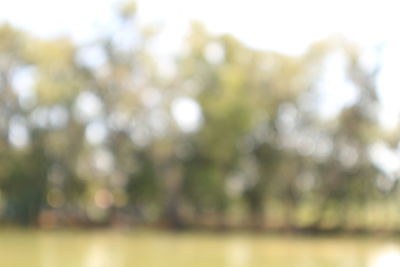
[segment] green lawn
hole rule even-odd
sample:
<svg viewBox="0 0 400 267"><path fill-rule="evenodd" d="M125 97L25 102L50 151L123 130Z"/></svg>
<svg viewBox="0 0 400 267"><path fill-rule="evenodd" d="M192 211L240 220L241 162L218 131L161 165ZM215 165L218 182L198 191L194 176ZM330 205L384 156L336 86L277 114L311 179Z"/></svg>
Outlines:
<svg viewBox="0 0 400 267"><path fill-rule="evenodd" d="M162 232L135 231L129 232L104 230L88 231L43 231L1 230L0 235L0 266L9 267L153 267L157 266L168 267L296 267L344 267L348 266L387 267L400 266L400 248L394 240L376 240L369 238L312 238L254 234L216 234L190 233L178 234Z"/></svg>

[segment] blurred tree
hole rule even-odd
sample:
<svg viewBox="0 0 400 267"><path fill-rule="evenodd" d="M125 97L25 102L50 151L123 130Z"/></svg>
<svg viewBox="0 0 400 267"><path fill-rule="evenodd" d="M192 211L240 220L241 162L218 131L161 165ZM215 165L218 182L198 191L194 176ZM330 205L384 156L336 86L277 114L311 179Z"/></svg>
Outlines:
<svg viewBox="0 0 400 267"><path fill-rule="evenodd" d="M159 29L154 26L140 28L137 21L137 9L135 3L128 3L115 12L114 26L96 39L83 45L76 45L66 37L49 40L36 38L5 25L0 26L0 187L4 209L2 219L23 224L35 224L44 212L75 218L83 222L110 224L123 220L143 223L160 222L174 228L197 224L223 227L234 224L262 229L267 226L296 228L309 225L314 229L350 227L355 224L354 213L361 215L367 208L366 203L376 201L380 178L384 173L371 158L371 147L389 135L378 124L375 79L379 69L368 71L361 65L361 56L357 48L342 40L329 39L315 44L303 55L295 57L248 48L230 35L214 36L199 23L194 23L184 48L169 63L167 72L154 47ZM337 52L343 57L347 84L356 91L356 100L329 119L323 118L313 95L320 87L326 61ZM396 199L396 189L386 190L387 199ZM392 147L397 145L393 134L390 139Z"/></svg>

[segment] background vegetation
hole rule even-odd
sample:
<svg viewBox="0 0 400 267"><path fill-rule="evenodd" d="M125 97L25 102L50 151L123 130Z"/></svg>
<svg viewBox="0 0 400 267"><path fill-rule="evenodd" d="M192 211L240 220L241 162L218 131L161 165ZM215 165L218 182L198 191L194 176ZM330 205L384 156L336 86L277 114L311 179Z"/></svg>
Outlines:
<svg viewBox="0 0 400 267"><path fill-rule="evenodd" d="M156 27L138 28L135 18L136 7L130 3L119 9L117 30L84 45L77 45L67 38L40 39L5 24L0 26L0 216L3 224L37 225L42 227L112 225L160 225L173 228L193 227L310 230L397 230L400 225L398 210L399 187L396 173L390 172L375 160L378 149L396 149L399 134L383 130L378 121L379 105L375 84L380 65L367 69L362 63L358 47L343 39L333 38L315 44L303 55L294 57L249 48L231 36L214 36L198 23L194 23L183 49L165 71L153 48L158 36ZM322 116L319 107L318 91L325 74L325 65L333 56L343 60L343 71L348 85L357 91L356 101L331 118ZM347 90L340 86L334 90Z"/></svg>

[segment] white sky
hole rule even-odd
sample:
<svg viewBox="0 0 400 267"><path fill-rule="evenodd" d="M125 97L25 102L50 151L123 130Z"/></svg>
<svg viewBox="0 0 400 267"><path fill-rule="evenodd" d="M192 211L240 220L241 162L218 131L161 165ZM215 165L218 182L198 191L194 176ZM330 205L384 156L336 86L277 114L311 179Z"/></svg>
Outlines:
<svg viewBox="0 0 400 267"><path fill-rule="evenodd" d="M310 43L335 34L342 34L361 45L366 52L366 61L369 62L368 53L376 45L383 42L386 44L382 57L384 66L378 80L379 94L383 104L382 123L389 128L397 124L400 111L400 107L398 103L400 82L397 73L397 66L400 61L400 36L397 28L400 23L396 1L382 0L338 0L334 1L316 0L206 0L200 1L190 0L138 0L140 22L144 24L154 22L164 24L164 31L158 45L160 55L179 50L179 45L191 20L200 20L214 33L231 33L253 48L274 50L290 54L298 54L304 51ZM36 34L47 37L62 34L69 34L79 42L85 42L103 30L104 26L112 22L112 8L120 1L116 0L40 0L31 1L20 0L1 0L0 5L0 21L6 21ZM327 101L328 113L344 104L351 102L353 95L348 86L327 86L322 101ZM336 76L331 74L327 81L334 81ZM338 74L337 81L343 78ZM334 85L344 84L338 81Z"/></svg>

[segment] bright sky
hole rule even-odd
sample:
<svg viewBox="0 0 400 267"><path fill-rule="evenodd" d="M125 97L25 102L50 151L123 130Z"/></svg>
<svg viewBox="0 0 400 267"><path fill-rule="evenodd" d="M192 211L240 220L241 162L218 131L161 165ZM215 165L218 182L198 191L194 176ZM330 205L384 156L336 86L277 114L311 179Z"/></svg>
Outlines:
<svg viewBox="0 0 400 267"><path fill-rule="evenodd" d="M206 0L200 1L190 0L138 0L140 22L144 24L154 22L164 24L164 29L158 47L160 55L165 55L177 50L191 20L200 20L214 33L231 33L253 48L274 50L290 54L300 54L313 42L337 34L344 35L360 45L365 51L365 61L367 65L374 60L370 55L376 45L385 43L382 56L383 68L378 80L379 94L384 107L381 118L383 125L390 128L397 124L400 111L398 100L400 96L400 83L397 67L400 61L400 38L397 27L400 23L396 1L384 0L338 0L334 1L314 0ZM112 20L112 8L120 1L116 0L37 0L33 1L19 0L4 0L0 5L0 21L6 21L42 36L52 36L62 34L69 34L79 42L85 42L103 30ZM346 84L340 72L334 73L336 67L332 66L333 72L327 76L327 85L323 92L322 105L326 114L334 113L341 105L351 103L355 95Z"/></svg>

